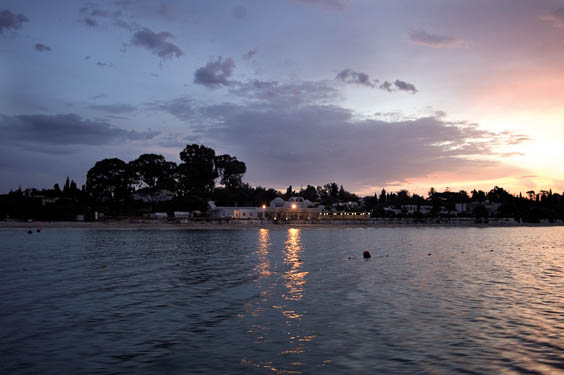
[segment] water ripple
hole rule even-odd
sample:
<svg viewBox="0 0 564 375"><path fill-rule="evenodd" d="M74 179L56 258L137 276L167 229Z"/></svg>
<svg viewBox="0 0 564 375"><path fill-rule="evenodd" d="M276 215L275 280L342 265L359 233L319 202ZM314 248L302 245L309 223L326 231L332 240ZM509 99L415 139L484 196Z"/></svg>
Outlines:
<svg viewBox="0 0 564 375"><path fill-rule="evenodd" d="M0 230L0 328L0 372L14 374L130 374L169 373L274 374L374 374L562 374L564 369L564 230L560 228L492 228L278 229L223 231L138 231L46 230L29 237L24 231ZM364 249L374 254L371 260L361 259Z"/></svg>

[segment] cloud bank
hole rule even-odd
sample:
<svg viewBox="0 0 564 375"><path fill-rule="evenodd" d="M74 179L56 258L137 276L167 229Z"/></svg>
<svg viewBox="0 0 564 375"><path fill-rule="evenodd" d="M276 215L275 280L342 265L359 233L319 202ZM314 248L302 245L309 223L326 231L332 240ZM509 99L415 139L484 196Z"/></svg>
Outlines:
<svg viewBox="0 0 564 375"><path fill-rule="evenodd" d="M396 181L423 177L439 172L446 172L457 175L456 180L463 181L481 175L494 174L497 179L515 171L493 159L500 155L497 150L514 142L527 142L526 137L506 132L498 133L482 130L475 124L447 122L442 114L412 120L388 121L360 118L354 111L335 104L335 99L340 93L328 82L304 82L284 83L273 81L252 81L233 88L230 93L247 104L227 103L212 105L198 105L186 98L172 101L157 108L181 119L200 142L227 149L249 165L248 179L252 182L279 187L289 184L323 184L330 180L343 181L355 192L366 186L383 186ZM400 80L393 83L394 89L411 91L416 89Z"/></svg>
<svg viewBox="0 0 564 375"><path fill-rule="evenodd" d="M86 145L92 146L96 145L115 144L128 141L146 140L154 137L159 133L151 132L140 132L121 129L113 126L107 122L88 120L73 113L69 114L49 115L34 115L0 116L0 130L3 135L2 141L10 143L44 145L53 146Z"/></svg>

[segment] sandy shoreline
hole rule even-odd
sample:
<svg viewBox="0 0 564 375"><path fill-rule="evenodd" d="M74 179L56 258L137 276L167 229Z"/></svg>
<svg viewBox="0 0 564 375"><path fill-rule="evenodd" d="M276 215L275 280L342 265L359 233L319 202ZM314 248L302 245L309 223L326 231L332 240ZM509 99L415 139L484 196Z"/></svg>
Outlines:
<svg viewBox="0 0 564 375"><path fill-rule="evenodd" d="M176 224L172 223L138 223L116 222L109 221L103 222L40 222L42 221L26 222L0 221L0 229L80 229L103 230L232 230L266 228L270 229L297 228L387 228L410 227L468 227L485 228L508 227L544 227L563 226L560 224L535 224L531 223L521 224L502 224L498 223L492 224L464 223L394 223L358 224L347 223L331 224L324 223L316 224L266 224L202 223Z"/></svg>

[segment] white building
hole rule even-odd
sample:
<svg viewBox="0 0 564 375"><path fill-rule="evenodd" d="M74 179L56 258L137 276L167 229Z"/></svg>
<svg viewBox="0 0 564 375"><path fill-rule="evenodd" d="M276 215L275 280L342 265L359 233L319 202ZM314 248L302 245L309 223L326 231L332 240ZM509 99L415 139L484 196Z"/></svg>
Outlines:
<svg viewBox="0 0 564 375"><path fill-rule="evenodd" d="M291 197L288 201L284 201L280 196L270 202L270 208L274 208L297 209L304 209L308 208L312 206L312 202L301 197Z"/></svg>
<svg viewBox="0 0 564 375"><path fill-rule="evenodd" d="M318 219L322 209L317 207L313 207L311 202L300 197L293 197L286 201L277 196L268 206L266 204L259 207L245 207L215 206L214 202L209 202L211 211L212 217L216 218L235 219L257 219L272 220L276 221L281 220L311 220Z"/></svg>
<svg viewBox="0 0 564 375"><path fill-rule="evenodd" d="M259 219L263 218L259 207L244 207L222 206L215 206L214 202L209 202L211 214L212 218L231 219Z"/></svg>

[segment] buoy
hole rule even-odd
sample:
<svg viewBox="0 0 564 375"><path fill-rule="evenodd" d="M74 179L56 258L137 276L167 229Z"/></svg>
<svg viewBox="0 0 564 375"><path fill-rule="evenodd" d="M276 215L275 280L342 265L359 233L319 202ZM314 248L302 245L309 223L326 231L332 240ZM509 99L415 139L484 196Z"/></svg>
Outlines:
<svg viewBox="0 0 564 375"><path fill-rule="evenodd" d="M28 234L32 234L33 233L32 230L28 230Z"/></svg>
<svg viewBox="0 0 564 375"><path fill-rule="evenodd" d="M363 258L368 259L366 258L371 258L371 255L369 251L364 251L363 254Z"/></svg>

